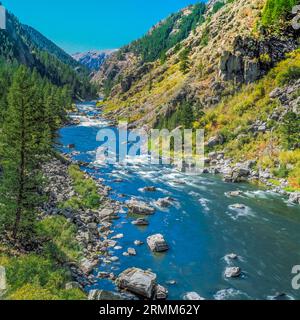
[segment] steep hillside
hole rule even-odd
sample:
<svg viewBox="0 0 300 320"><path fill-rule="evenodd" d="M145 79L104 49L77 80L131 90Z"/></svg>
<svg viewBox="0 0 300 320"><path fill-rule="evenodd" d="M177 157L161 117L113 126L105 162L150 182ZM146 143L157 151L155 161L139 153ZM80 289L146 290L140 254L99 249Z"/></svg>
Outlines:
<svg viewBox="0 0 300 320"><path fill-rule="evenodd" d="M94 96L94 91L89 82L87 70L61 49L37 31L28 26L22 25L14 15L7 13L7 30L0 30L0 58L8 62L15 62L26 65L31 68L36 68L39 73L47 78L54 84L60 86L68 85L75 98Z"/></svg>
<svg viewBox="0 0 300 320"><path fill-rule="evenodd" d="M99 104L110 118L119 119L128 119L133 126L144 125L170 129L180 126L206 129L206 151L211 154L208 160L213 172L223 172L227 181L236 181L240 178L248 178L287 191L300 190L300 139L299 98L300 60L298 39L299 31L293 29L291 25L293 5L300 4L300 0L239 0L210 1L186 37L170 48L166 47L159 59L145 57L144 49L154 42L152 30L145 37L146 41L142 39L124 48L107 60L94 80L106 95L106 99ZM180 12L179 16L187 17L191 15L194 7L190 7ZM164 27L167 22L163 21L157 26L156 31ZM236 171L244 173L247 177L236 177ZM173 30L164 39L172 36Z"/></svg>
<svg viewBox="0 0 300 320"><path fill-rule="evenodd" d="M28 35L30 39L29 39L33 44L41 50L46 51L54 56L62 62L70 66L70 67L77 68L82 67L77 61L75 61L73 57L68 54L54 43L48 39L39 32L33 28L27 25L22 24L22 26L25 31ZM83 67L82 71L84 71Z"/></svg>
<svg viewBox="0 0 300 320"><path fill-rule="evenodd" d="M81 53L77 53L72 55L73 59L74 59L82 65L92 71L98 71L103 64L115 50L93 50L95 51L90 51Z"/></svg>
<svg viewBox="0 0 300 320"><path fill-rule="evenodd" d="M219 103L224 97L236 91L245 83L250 83L257 80L266 74L276 63L284 58L286 53L297 48L297 32L290 27L285 22L278 24L275 15L267 26L262 18L268 15L265 6L268 0L229 0L225 1L210 1L204 12L199 13L199 7L192 6L175 15L176 21L173 25L179 24L189 17L193 23L188 23L189 27L183 38L174 43L172 47L165 46L161 51L160 59L158 54L145 56L145 52L151 52L151 43L155 43L156 38L163 43L172 43L173 34L179 34L176 28L171 28L169 33L162 33L168 20L172 20L174 16L163 21L153 29L163 37L156 37L152 30L143 38L122 49L106 61L94 79L107 98L104 104L108 116L118 118L127 118L135 124L146 123L150 126L160 126L162 119L169 119L173 117L173 125L178 125L181 121L174 121L177 111L181 110L181 106L187 99L193 106L195 120L203 109L212 107ZM271 25L276 25L281 31L279 35L271 29ZM195 11L197 20L194 16Z"/></svg>
<svg viewBox="0 0 300 320"><path fill-rule="evenodd" d="M235 177L232 170L236 167L245 169L243 176L255 181L260 181L281 191L300 191L300 51L298 50L289 54L287 58L281 62L259 81L245 86L236 94L225 99L214 108L206 111L199 121L194 122L194 128L205 128L207 139L207 151L209 155L208 163L213 166L213 170L224 173L228 181L234 181L244 177Z"/></svg>
<svg viewBox="0 0 300 320"><path fill-rule="evenodd" d="M105 95L112 97L119 93L121 94L129 91L133 84L141 79L145 74L149 74L153 64L157 59L162 62L165 62L167 57L166 54L168 50L188 37L189 33L204 21L204 14L206 9L205 4L201 3L194 6L188 7L158 23L142 38L122 48L112 55L103 65L99 73L95 75L94 80L101 88Z"/></svg>

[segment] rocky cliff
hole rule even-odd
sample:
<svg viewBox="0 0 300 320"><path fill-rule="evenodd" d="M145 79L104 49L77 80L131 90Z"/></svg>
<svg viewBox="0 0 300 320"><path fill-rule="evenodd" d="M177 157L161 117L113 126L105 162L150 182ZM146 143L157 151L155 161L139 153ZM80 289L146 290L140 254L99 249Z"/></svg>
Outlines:
<svg viewBox="0 0 300 320"><path fill-rule="evenodd" d="M157 59L144 59L142 47L145 41L139 40L115 53L106 61L94 78L100 90L105 93L107 100L105 104L106 110L110 116L123 118L127 118L135 124L146 123L150 126L157 125L161 118L172 115L180 106L182 101L187 100L191 102L199 108L209 108L220 102L223 97L237 90L245 83L250 83L259 79L289 52L297 48L297 33L290 27L285 28L280 34L270 33L260 25L261 16L266 0L232 0L228 1L210 1L204 11L197 12L200 18L191 26L185 37L166 50L161 52L161 56ZM154 29L162 29L167 24L170 31L163 40L171 42L172 38L178 31L183 18L193 15L195 7L191 6L182 11L173 18L174 22L170 27L167 19L158 24ZM154 37L153 30L149 30L148 37Z"/></svg>

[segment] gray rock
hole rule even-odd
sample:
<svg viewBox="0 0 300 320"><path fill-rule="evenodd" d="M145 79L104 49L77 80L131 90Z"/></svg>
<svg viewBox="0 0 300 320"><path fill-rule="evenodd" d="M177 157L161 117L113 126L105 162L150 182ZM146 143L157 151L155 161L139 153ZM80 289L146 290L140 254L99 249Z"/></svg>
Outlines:
<svg viewBox="0 0 300 320"><path fill-rule="evenodd" d="M120 274L116 281L116 283L119 288L124 289L141 296L151 299L153 296L156 285L157 275L149 271L145 271L141 269L137 268L129 268Z"/></svg>
<svg viewBox="0 0 300 320"><path fill-rule="evenodd" d="M148 186L142 189L144 190L142 191L147 192L156 192L157 190L157 188L153 186Z"/></svg>
<svg viewBox="0 0 300 320"><path fill-rule="evenodd" d="M82 289L82 285L81 287L80 283L76 282L68 282L67 284L66 282L65 289L67 290L78 289Z"/></svg>
<svg viewBox="0 0 300 320"><path fill-rule="evenodd" d="M114 257L110 257L109 259L111 262L115 262L119 261L119 258L116 256L112 256Z"/></svg>
<svg viewBox="0 0 300 320"><path fill-rule="evenodd" d="M88 229L92 232L94 232L98 231L98 227L96 223L89 223L87 226Z"/></svg>
<svg viewBox="0 0 300 320"><path fill-rule="evenodd" d="M223 136L219 135L212 137L208 140L208 141L206 145L209 147L213 147L217 145L222 144L224 143L224 139Z"/></svg>
<svg viewBox="0 0 300 320"><path fill-rule="evenodd" d="M269 96L271 99L275 99L276 98L282 94L282 89L277 87L278 88L276 88L271 92Z"/></svg>
<svg viewBox="0 0 300 320"><path fill-rule="evenodd" d="M148 226L149 224L149 222L145 219L141 218L139 219L138 219L132 222L133 225L142 226Z"/></svg>
<svg viewBox="0 0 300 320"><path fill-rule="evenodd" d="M205 300L205 299L201 297L198 293L194 292L189 292L185 294L184 299L185 300L197 301L200 300Z"/></svg>
<svg viewBox="0 0 300 320"><path fill-rule="evenodd" d="M158 284L155 289L155 298L158 300L166 300L168 296L168 290L164 287L163 286Z"/></svg>
<svg viewBox="0 0 300 320"><path fill-rule="evenodd" d="M87 274L91 273L93 269L97 266L98 262L98 260L93 260L93 261L86 259L88 258L83 258L80 262L80 267L82 271L86 274Z"/></svg>
<svg viewBox="0 0 300 320"><path fill-rule="evenodd" d="M102 279L106 279L110 278L110 273L108 272L99 272L97 276L98 278Z"/></svg>
<svg viewBox="0 0 300 320"><path fill-rule="evenodd" d="M128 248L128 250L127 251L130 256L136 256L137 254L136 250L133 248Z"/></svg>
<svg viewBox="0 0 300 320"><path fill-rule="evenodd" d="M135 240L134 243L134 245L139 246L143 245L145 243L139 240Z"/></svg>
<svg viewBox="0 0 300 320"><path fill-rule="evenodd" d="M149 236L147 239L147 243L150 248L153 252L163 252L169 250L169 247L164 238L163 235L159 234L154 234L156 235Z"/></svg>
<svg viewBox="0 0 300 320"><path fill-rule="evenodd" d="M122 300L124 299L121 294L109 291L101 290L92 290L89 292L88 299L89 300L102 300L106 301L115 300Z"/></svg>
<svg viewBox="0 0 300 320"><path fill-rule="evenodd" d="M177 282L174 280L170 280L166 282L168 285L175 285Z"/></svg>
<svg viewBox="0 0 300 320"><path fill-rule="evenodd" d="M236 191L233 191L225 193L226 196L233 197L237 197L241 195L242 195L242 191L238 191L240 190Z"/></svg>
<svg viewBox="0 0 300 320"><path fill-rule="evenodd" d="M155 203L156 205L162 208L166 208L170 206L171 206L174 201L175 200L170 197L165 197L167 198L162 198L158 199Z"/></svg>
<svg viewBox="0 0 300 320"><path fill-rule="evenodd" d="M141 201L138 201L134 199L130 199L132 200L126 202L126 204L130 212L130 213L137 214L146 215L150 215L154 214L155 211L156 210L147 204Z"/></svg>
<svg viewBox="0 0 300 320"><path fill-rule="evenodd" d="M120 234L122 233L118 234L112 237L111 239L113 240L117 239L121 239L124 238L124 234Z"/></svg>
<svg viewBox="0 0 300 320"><path fill-rule="evenodd" d="M242 204L235 204L228 206L231 208L229 209L238 210L242 210L246 209L246 206Z"/></svg>
<svg viewBox="0 0 300 320"><path fill-rule="evenodd" d="M240 276L241 274L241 269L238 267L230 267L226 268L226 269L224 273L224 276L227 278L236 278Z"/></svg>
<svg viewBox="0 0 300 320"><path fill-rule="evenodd" d="M104 219L113 219L117 217L117 214L113 211L115 210L107 208L102 210L99 213L99 217L101 220Z"/></svg>
<svg viewBox="0 0 300 320"><path fill-rule="evenodd" d="M291 193L289 198L289 202L296 204L300 204L300 192L293 192L295 193Z"/></svg>

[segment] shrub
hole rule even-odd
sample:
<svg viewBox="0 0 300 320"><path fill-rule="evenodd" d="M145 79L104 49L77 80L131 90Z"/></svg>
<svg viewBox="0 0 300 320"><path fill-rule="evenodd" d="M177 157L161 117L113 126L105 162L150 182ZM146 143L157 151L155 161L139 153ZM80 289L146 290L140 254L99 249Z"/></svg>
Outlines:
<svg viewBox="0 0 300 320"><path fill-rule="evenodd" d="M82 172L78 166L74 165L69 167L69 174L73 181L73 185L74 189L78 194L80 196L75 196L66 201L62 206L62 207L66 208L81 209L79 208L96 209L99 207L101 198L100 198L96 184L92 178L86 178L84 172Z"/></svg>
<svg viewBox="0 0 300 320"><path fill-rule="evenodd" d="M264 27L278 28L278 26L283 18L285 18L287 14L291 13L292 9L295 5L299 3L299 0L267 0L267 1L263 10L262 14L262 18L261 20Z"/></svg>
<svg viewBox="0 0 300 320"><path fill-rule="evenodd" d="M276 78L276 81L279 86L282 86L287 84L300 78L300 67L298 66L291 66L279 73L278 74Z"/></svg>
<svg viewBox="0 0 300 320"><path fill-rule="evenodd" d="M45 219L40 222L37 227L38 235L42 237L47 238L47 242L45 245L45 252L52 257L59 261L78 261L80 257L81 253L81 249L76 239L76 227L72 224L67 221L66 218L59 216L51 217Z"/></svg>
<svg viewBox="0 0 300 320"><path fill-rule="evenodd" d="M10 295L9 294L9 299L12 300L40 300L38 301L45 300L59 300L58 296L53 294L47 289L42 288L39 286L34 285L30 284L27 284L18 289Z"/></svg>

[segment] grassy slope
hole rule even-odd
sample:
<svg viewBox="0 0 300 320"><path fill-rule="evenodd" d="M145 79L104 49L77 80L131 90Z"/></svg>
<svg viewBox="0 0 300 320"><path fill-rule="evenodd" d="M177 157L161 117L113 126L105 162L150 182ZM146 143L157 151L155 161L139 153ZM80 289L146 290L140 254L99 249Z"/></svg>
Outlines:
<svg viewBox="0 0 300 320"><path fill-rule="evenodd" d="M286 174L282 176L288 178L289 184L291 189L300 189L300 149L287 151L284 147L284 142L280 128L281 124L268 120L268 116L281 104L278 100L273 100L268 96L274 89L283 85L282 79L289 79L291 70L300 69L300 50L290 54L288 58L280 63L265 77L256 83L246 86L237 94L226 99L215 108L207 111L205 116L194 124L197 128L205 126L207 136L210 137L220 133L225 137L226 141L224 145L216 147L216 149L226 149L226 156L231 157L237 161L254 159L258 159L258 166L265 168L269 168L280 177L280 168L286 167L290 168ZM273 128L273 132L260 133L255 137L248 128L257 120L266 121L269 128ZM295 95L299 95L300 93L296 91ZM243 138L237 138L242 136L243 134Z"/></svg>
<svg viewBox="0 0 300 320"><path fill-rule="evenodd" d="M43 245L42 251L38 254L34 253L20 254L9 247L0 245L0 265L6 267L7 277L7 281L9 285L5 298L11 300L77 300L86 299L86 294L78 289L65 290L65 283L72 281L69 270L63 265L67 262L71 262L78 263L82 257L82 249L75 238L77 233L76 226L69 222L63 216L52 216L38 222L36 227L37 233L37 237ZM80 170L78 166L69 166L69 174L74 183L73 187L77 194L61 206L76 209L80 208L89 209L94 209L99 208L101 198L97 193L97 187L94 181L90 178L86 178L84 173Z"/></svg>
<svg viewBox="0 0 300 320"><path fill-rule="evenodd" d="M72 281L70 273L67 268L62 265L66 262L77 262L81 255L81 249L75 239L76 233L75 227L64 218L59 216L47 218L37 224L37 233L43 240L43 248L41 253L20 254L16 255L9 247L0 246L0 265L6 268L8 287L5 298L9 300L77 300L86 299L86 295L81 290L77 289L65 290L65 283Z"/></svg>
<svg viewBox="0 0 300 320"><path fill-rule="evenodd" d="M125 118L132 122L139 120L143 123L148 123L153 126L154 119L164 116L169 105L172 101L177 100L178 95L187 88L193 92L196 92L196 98L205 106L207 98L213 96L213 91L212 84L215 79L219 79L219 63L222 51L231 51L235 39L237 35L244 36L252 35L266 0L235 0L222 7L216 12L209 14L205 22L197 26L186 39L180 42L179 51L172 49L167 53L167 60L162 63L161 60L156 60L153 64L152 71L144 74L142 78L135 82L133 84L129 91L124 93L118 92L109 98L102 104L106 112L117 112L114 116L124 119ZM180 71L181 61L180 56L183 48L191 48L188 57L190 64L190 68L187 73Z"/></svg>

